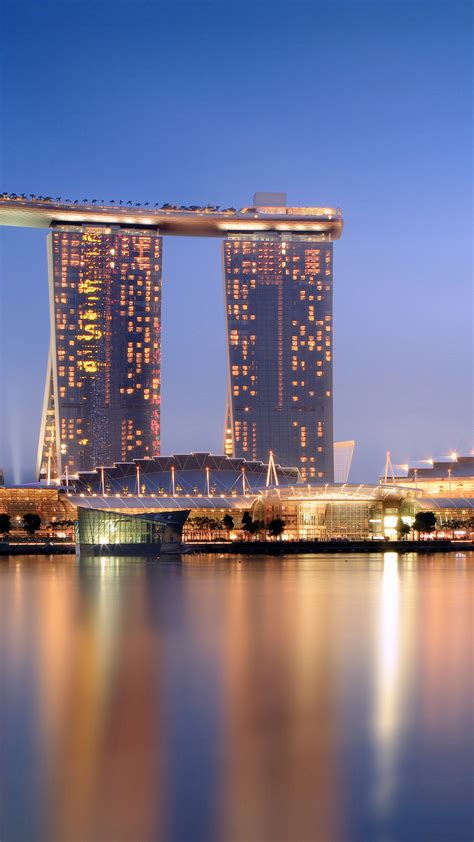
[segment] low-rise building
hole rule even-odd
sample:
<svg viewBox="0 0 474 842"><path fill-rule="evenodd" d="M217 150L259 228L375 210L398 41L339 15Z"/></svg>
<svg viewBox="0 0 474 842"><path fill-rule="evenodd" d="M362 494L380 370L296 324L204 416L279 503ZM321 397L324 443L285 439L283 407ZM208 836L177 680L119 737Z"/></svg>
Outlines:
<svg viewBox="0 0 474 842"><path fill-rule="evenodd" d="M271 459L269 464L206 454L185 454L119 464L83 474L67 487L42 487L0 488L0 511L10 515L13 536L24 533L23 518L26 513L38 514L41 519L40 537L62 537L57 524L67 525L66 533L72 541L71 522L76 521L78 511L84 512L83 523L100 521L100 511L104 514L111 529L138 515L148 524L148 517L175 512L181 521L180 513L189 512L182 535L184 541L203 541L241 538L245 530L243 520L245 512L250 515L257 534L262 534L270 522L279 517L285 524L283 535L286 540L377 539L397 537L401 522L412 524L418 510L435 511L439 530L444 530L458 521L466 525L466 530L474 529L474 496L429 496L415 484L405 482L373 485L337 484L302 484L297 469L277 467Z"/></svg>
<svg viewBox="0 0 474 842"><path fill-rule="evenodd" d="M407 467L407 473L403 476L399 475L394 477L394 484L405 487L417 488L418 496L422 494L432 497L442 496L447 498L462 497L474 497L474 456L454 456L450 459L434 461L427 467Z"/></svg>

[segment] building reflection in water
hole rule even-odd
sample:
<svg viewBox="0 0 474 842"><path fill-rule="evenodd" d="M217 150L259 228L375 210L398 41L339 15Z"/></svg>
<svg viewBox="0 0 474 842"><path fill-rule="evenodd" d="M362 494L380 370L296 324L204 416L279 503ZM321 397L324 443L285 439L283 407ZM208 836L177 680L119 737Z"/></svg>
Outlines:
<svg viewBox="0 0 474 842"><path fill-rule="evenodd" d="M146 621L147 607L146 578L138 573L127 574L127 588L120 587L120 562L112 557L102 561L98 582L87 568L79 568L79 587L78 602L69 613L72 638L62 651L64 684L61 703L56 705L54 747L49 782L49 803L45 812L49 820L48 838L69 840L73 831L77 839L150 838L158 821L161 788L159 784L159 696L155 696L152 673L159 658L159 649L150 660L149 628ZM56 704L47 685L44 690L44 711ZM50 639L61 630L50 628Z"/></svg>
<svg viewBox="0 0 474 842"><path fill-rule="evenodd" d="M380 599L377 607L379 631L377 639L378 654L375 670L375 700L374 723L376 750L376 765L374 801L378 813L382 816L390 806L395 782L395 774L396 754L399 737L400 721L403 711L400 701L402 675L401 671L403 663L401 651L400 628L400 618L401 614L398 557L397 552L386 552L383 556L383 568L380 587Z"/></svg>
<svg viewBox="0 0 474 842"><path fill-rule="evenodd" d="M241 566L234 571L228 606L228 645L225 659L226 715L220 840L263 840L290 839L335 840L339 838L337 762L335 749L338 739L336 703L331 646L327 631L331 624L331 603L325 587L314 590L310 577L295 576L295 562L277 563L270 561L259 566L256 583Z"/></svg>
<svg viewBox="0 0 474 842"><path fill-rule="evenodd" d="M136 840L257 842L343 842L362 839L435 838L435 832L462 831L470 820L470 682L468 642L471 629L470 598L474 561L456 565L451 557L416 559L388 555L365 558L324 557L233 561L202 557L163 563L108 558L86 564L67 559L7 561L0 566L1 743L7 777L1 779L0 839L80 842Z"/></svg>

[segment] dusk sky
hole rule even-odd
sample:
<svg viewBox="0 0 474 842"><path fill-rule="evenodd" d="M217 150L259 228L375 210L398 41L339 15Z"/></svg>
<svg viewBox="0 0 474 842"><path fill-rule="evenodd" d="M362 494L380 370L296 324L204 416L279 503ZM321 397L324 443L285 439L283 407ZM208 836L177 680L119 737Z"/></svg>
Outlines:
<svg viewBox="0 0 474 842"><path fill-rule="evenodd" d="M472 449L471 166L471 3L458 0L343 2L261 0L225 2L86 0L4 0L2 21L1 136L2 148L0 190L57 196L242 207L250 204L254 191L287 191L289 204L341 206L346 221L342 239L334 245L334 350L335 438L357 440L351 480L375 481L390 449L394 463L447 455L452 449L468 454ZM164 238L162 382L162 453L208 450L221 453L226 384L223 288L220 240ZM49 336L46 231L0 228L1 261L0 297L0 461L9 482L33 481Z"/></svg>

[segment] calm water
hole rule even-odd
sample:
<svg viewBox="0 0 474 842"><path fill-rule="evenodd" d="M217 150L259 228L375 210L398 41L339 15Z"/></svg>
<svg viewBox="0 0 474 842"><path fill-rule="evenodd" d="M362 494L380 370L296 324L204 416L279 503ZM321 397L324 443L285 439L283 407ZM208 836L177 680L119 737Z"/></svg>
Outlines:
<svg viewBox="0 0 474 842"><path fill-rule="evenodd" d="M474 824L471 806L473 773L472 658L474 555L399 556L389 553L370 557L321 556L250 560L188 557L177 563L104 559L81 565L72 557L0 559L0 841L111 842L153 840L192 842L347 842L472 841Z"/></svg>

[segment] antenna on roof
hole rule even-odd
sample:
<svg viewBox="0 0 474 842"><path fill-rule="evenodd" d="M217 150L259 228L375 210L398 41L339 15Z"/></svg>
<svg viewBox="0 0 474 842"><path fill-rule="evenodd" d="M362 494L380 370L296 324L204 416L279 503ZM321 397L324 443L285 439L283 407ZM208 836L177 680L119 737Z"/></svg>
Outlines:
<svg viewBox="0 0 474 842"><path fill-rule="evenodd" d="M171 466L171 493L174 498L175 495L175 470L174 466Z"/></svg>
<svg viewBox="0 0 474 842"><path fill-rule="evenodd" d="M394 469L393 468L390 451L386 451L386 458L383 484L387 486L388 480L389 473L393 484L395 485Z"/></svg>
<svg viewBox="0 0 474 842"><path fill-rule="evenodd" d="M140 468L138 463L136 466L136 492L138 496L140 493Z"/></svg>
<svg viewBox="0 0 474 842"><path fill-rule="evenodd" d="M246 491L246 480L245 467L243 466L241 467L242 485L242 492L245 497ZM249 489L250 491L250 487L249 485Z"/></svg>
<svg viewBox="0 0 474 842"><path fill-rule="evenodd" d="M274 460L273 451L269 450L269 458L267 474L266 481L266 487L269 487L272 483L278 487L279 483L277 474ZM273 483L271 482L273 477Z"/></svg>

